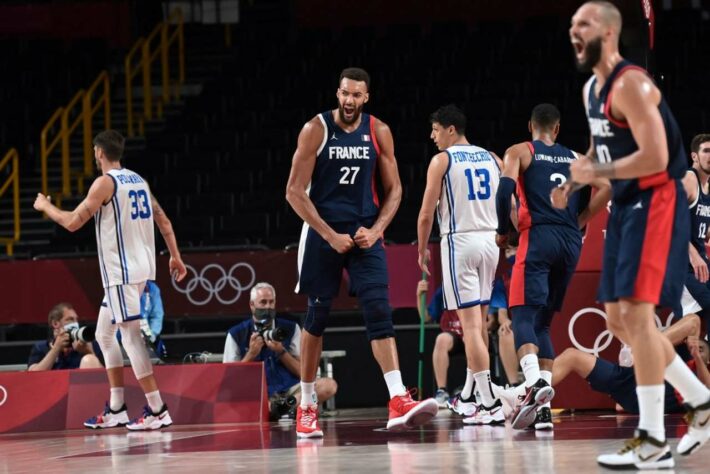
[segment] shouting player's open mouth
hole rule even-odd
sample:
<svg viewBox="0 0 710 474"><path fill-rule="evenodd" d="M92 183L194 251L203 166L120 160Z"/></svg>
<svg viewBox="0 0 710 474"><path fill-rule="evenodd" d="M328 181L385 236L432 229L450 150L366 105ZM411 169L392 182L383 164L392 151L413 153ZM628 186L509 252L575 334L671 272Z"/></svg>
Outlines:
<svg viewBox="0 0 710 474"><path fill-rule="evenodd" d="M581 39L577 38L572 38L571 42L573 47L575 51L576 58L580 61L582 60L585 49L584 44Z"/></svg>

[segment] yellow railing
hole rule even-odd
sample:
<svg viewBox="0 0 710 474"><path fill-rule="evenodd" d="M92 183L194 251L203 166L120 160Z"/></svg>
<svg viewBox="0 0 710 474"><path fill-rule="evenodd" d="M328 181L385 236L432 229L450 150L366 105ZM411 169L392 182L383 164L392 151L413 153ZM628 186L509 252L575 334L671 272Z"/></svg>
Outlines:
<svg viewBox="0 0 710 474"><path fill-rule="evenodd" d="M61 202L61 197L66 197L72 195L72 175L77 179L78 192L83 195L84 189L84 178L92 175L92 162L93 152L92 141L93 119L103 106L105 130L110 128L110 86L109 77L107 71L102 71L91 86L86 91L82 89L73 97L65 107L58 108L53 114L41 132L40 141L41 174L42 180L42 193L46 195L50 193L48 185L48 161L53 152L61 145L61 173L62 179L61 194L57 196L57 203ZM72 170L70 162L70 139L82 123L83 139L83 168ZM94 100L94 96L98 88L101 87L101 94Z"/></svg>
<svg viewBox="0 0 710 474"><path fill-rule="evenodd" d="M83 97L83 101L82 106L84 118L83 136L84 152L84 167L83 172L84 176L91 176L93 172L93 168L92 164L94 155L93 152L93 118L103 105L104 111L104 129L107 130L111 128L110 107L110 85L108 73L106 71L102 71L94 82L87 90ZM101 86L103 92L94 100L95 91Z"/></svg>
<svg viewBox="0 0 710 474"><path fill-rule="evenodd" d="M48 138L51 132L56 129L55 125L61 118L65 109L61 107L54 112L49 120L42 130L40 136L40 150L41 166L42 192L45 196L49 194L48 183L48 169L47 162L50 155L61 143L64 134L60 130L48 144Z"/></svg>
<svg viewBox="0 0 710 474"><path fill-rule="evenodd" d="M179 97L181 87L185 79L184 29L182 11L176 8L168 19L158 24L146 38L139 38L124 59L126 90L126 105L128 137L135 136L134 120L138 120L139 135L144 135L144 122L153 118L154 107L158 118L162 118L162 111L164 105ZM134 116L133 93L133 81L140 73L142 78L143 100L143 112L136 117ZM159 99L154 102L152 90L152 64L160 58L161 74L161 93ZM170 49L173 44L177 44L178 68L177 80L171 83L169 57ZM159 35L160 39L154 50L151 45L155 42ZM140 59L136 61L137 55L140 50ZM169 32L173 25L173 31Z"/></svg>
<svg viewBox="0 0 710 474"><path fill-rule="evenodd" d="M12 237L0 237L0 244L5 244L7 255L12 256L14 243L20 239L20 209L19 186L19 156L17 150L13 148L8 152L0 162L0 172L6 168L12 168L7 179L0 187L0 196L1 198L11 185L13 186L13 216L14 224Z"/></svg>
<svg viewBox="0 0 710 474"><path fill-rule="evenodd" d="M70 101L63 109L61 120L61 132L60 132L62 147L61 161L62 177L62 196L69 196L71 193L70 170L70 137L79 124L84 120L84 112L83 107L74 120L70 124L70 115L77 104L80 104L84 96L84 91L82 88Z"/></svg>
<svg viewBox="0 0 710 474"><path fill-rule="evenodd" d="M40 149L42 184L42 193L46 195L51 194L48 184L48 158L60 147L62 185L60 193L55 194L56 201L59 206L62 198L72 195L72 178L76 179L78 191L82 195L84 191L84 179L93 174L93 118L103 109L104 116L104 128L109 129L111 125L110 88L109 74L103 70L93 83L86 91L80 90L65 107L60 107L54 112L41 132L40 141ZM176 8L167 20L158 24L146 38L140 38L131 49L125 59L126 97L128 136L135 136L134 123L132 83L137 74L141 74L143 91L143 112L138 116L139 124L139 134L144 135L144 122L153 118L153 110L161 119L164 105L179 97L181 87L185 79L184 31L182 12ZM83 123L83 169L72 169L70 161L70 139L76 133L80 123ZM151 69L153 63L159 58L161 68L161 94L157 100L153 100ZM169 57L172 45L177 47L178 66L176 79L171 80ZM134 61L138 51L141 51L140 60Z"/></svg>

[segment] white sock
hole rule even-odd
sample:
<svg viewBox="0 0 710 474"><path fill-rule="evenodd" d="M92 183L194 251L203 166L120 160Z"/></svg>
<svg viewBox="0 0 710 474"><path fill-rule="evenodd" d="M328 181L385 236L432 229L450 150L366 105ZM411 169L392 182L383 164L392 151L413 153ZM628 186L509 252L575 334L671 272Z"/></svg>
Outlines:
<svg viewBox="0 0 710 474"><path fill-rule="evenodd" d="M662 383L658 385L638 385L636 389L639 407L639 428L647 431L650 436L661 441L665 441L665 433L663 417L664 415L664 407L665 387Z"/></svg>
<svg viewBox="0 0 710 474"><path fill-rule="evenodd" d="M462 400L467 400L470 398L473 391L475 377L474 379L474 372L467 368L466 373L466 380L462 391L460 396Z"/></svg>
<svg viewBox="0 0 710 474"><path fill-rule="evenodd" d="M389 392L390 398L394 398L396 396L400 396L406 394L407 390L402 381L401 372L398 370L394 370L384 374L384 378Z"/></svg>
<svg viewBox="0 0 710 474"><path fill-rule="evenodd" d="M704 403L710 398L710 391L696 376L677 354L665 370L665 378L681 395L685 403L695 407Z"/></svg>
<svg viewBox="0 0 710 474"><path fill-rule="evenodd" d="M154 414L159 413L163 406L163 401L158 390L145 394L149 406Z"/></svg>
<svg viewBox="0 0 710 474"><path fill-rule="evenodd" d="M116 387L114 388L110 388L110 398L109 405L111 410L115 412L122 408L124 404L124 387Z"/></svg>
<svg viewBox="0 0 710 474"><path fill-rule="evenodd" d="M540 370L540 374L542 379L546 381L551 387L552 385L552 372L547 370ZM541 406L551 408L551 404L552 403L548 402Z"/></svg>
<svg viewBox="0 0 710 474"><path fill-rule="evenodd" d="M300 407L305 408L311 405L317 405L317 396L315 390L315 382L306 382L300 381L301 390L301 394Z"/></svg>
<svg viewBox="0 0 710 474"><path fill-rule="evenodd" d="M539 366L538 358L536 354L529 354L520 359L520 364L524 374L525 380L525 386L530 387L536 383L541 377Z"/></svg>
<svg viewBox="0 0 710 474"><path fill-rule="evenodd" d="M477 388L481 398L481 403L486 407L491 407L494 403L496 398L492 392L492 388L490 384L490 370L484 370L473 375L475 379Z"/></svg>

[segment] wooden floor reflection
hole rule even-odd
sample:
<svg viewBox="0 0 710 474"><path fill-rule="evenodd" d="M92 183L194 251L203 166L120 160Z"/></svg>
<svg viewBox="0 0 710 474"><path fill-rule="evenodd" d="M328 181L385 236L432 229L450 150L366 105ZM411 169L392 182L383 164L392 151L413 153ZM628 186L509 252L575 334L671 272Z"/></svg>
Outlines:
<svg viewBox="0 0 710 474"><path fill-rule="evenodd" d="M385 413L377 410L346 411L322 420L325 437L319 440L297 440L292 423L224 425L175 426L159 432L134 433L119 429L100 431L71 431L0 435L0 472L148 472L152 474L191 472L309 473L362 472L369 474L384 473L458 473L462 472L505 473L600 472L595 463L596 454L620 448L620 440L630 437L637 422L636 417L598 414L561 415L556 417L553 432L515 431L508 425L501 427L482 427L464 426L459 418L443 412L431 423L420 429L406 432L390 433L385 430ZM710 445L689 458L676 457L676 472L708 472L710 463ZM686 428L680 416L667 416L666 423L669 440L674 447Z"/></svg>

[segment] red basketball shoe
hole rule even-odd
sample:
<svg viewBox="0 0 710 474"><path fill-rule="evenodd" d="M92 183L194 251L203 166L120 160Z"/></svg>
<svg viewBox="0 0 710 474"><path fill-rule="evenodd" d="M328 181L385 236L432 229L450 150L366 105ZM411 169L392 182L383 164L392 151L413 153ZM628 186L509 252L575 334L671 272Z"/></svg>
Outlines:
<svg viewBox="0 0 710 474"><path fill-rule="evenodd" d="M304 438L323 437L323 432L319 426L318 417L318 405L308 405L305 409L300 406L297 409L296 425L297 437Z"/></svg>
<svg viewBox="0 0 710 474"><path fill-rule="evenodd" d="M403 395L396 396L391 399L388 404L389 412L389 418L386 429L394 431L412 428L425 424L435 416L438 412L438 404L435 399L431 398L418 402L413 400L409 391Z"/></svg>

